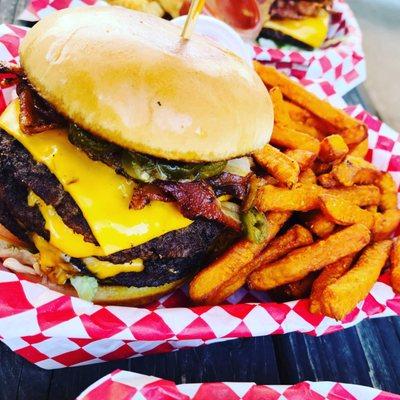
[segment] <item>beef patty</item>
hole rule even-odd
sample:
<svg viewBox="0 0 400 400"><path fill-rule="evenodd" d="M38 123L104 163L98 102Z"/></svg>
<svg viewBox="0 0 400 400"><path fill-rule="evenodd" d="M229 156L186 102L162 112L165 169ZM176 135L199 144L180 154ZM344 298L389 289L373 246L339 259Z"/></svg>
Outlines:
<svg viewBox="0 0 400 400"><path fill-rule="evenodd" d="M135 287L158 286L175 281L185 277L206 265L209 261L228 247L237 238L237 233L218 223L203 219L197 219L189 227L167 233L148 242L128 250L123 251L104 258L116 262L117 257L119 263L128 262L135 258L142 258L144 262L144 268L143 272L122 273L110 278L99 281L104 285L137 286ZM70 261L86 275L92 275L82 260L74 258Z"/></svg>
<svg viewBox="0 0 400 400"><path fill-rule="evenodd" d="M44 164L38 163L33 159L31 155L19 142L9 135L4 130L0 130L0 168L3 174L7 174L16 180L28 190L32 190L35 193L48 205L52 205L63 220L65 224L76 232L82 235L86 241L98 244L81 211L69 193L65 191L62 185L58 180Z"/></svg>
<svg viewBox="0 0 400 400"><path fill-rule="evenodd" d="M35 192L45 203L53 206L66 224L77 233L82 234L87 241L96 242L90 229L79 208L57 179L45 165L36 162L29 153L20 143L5 132L0 130L0 221L15 234L24 240L25 235L21 235L21 231L34 232L49 240L49 234L45 227L45 222L37 206L29 207L27 203L27 195L29 190ZM212 257L219 253L231 243L237 235L230 229L217 222L199 218L186 228L170 232L133 248L120 251L100 259L116 264L126 263L136 258L143 259L145 268L142 272L122 273L115 276L101 281L102 284L143 287L148 286L160 285L180 279L204 265ZM92 275L81 259L71 259L72 263L87 275Z"/></svg>

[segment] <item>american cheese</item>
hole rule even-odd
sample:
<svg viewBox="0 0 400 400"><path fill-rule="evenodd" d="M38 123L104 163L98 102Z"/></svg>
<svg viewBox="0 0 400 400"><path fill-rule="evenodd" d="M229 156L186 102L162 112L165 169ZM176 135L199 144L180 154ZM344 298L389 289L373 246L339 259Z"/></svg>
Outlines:
<svg viewBox="0 0 400 400"><path fill-rule="evenodd" d="M24 145L34 158L48 167L74 199L80 208L101 248L106 255L139 245L168 232L187 227L192 221L183 217L175 204L154 201L142 210L129 210L129 204L134 188L134 183L115 173L113 169L100 162L91 160L87 155L69 142L66 129L58 129L32 135L26 135L19 129L19 103L17 99L9 105L0 118L0 127L6 131ZM60 240L65 233L65 229L58 233ZM57 222L52 221L54 229L60 226ZM69 249L74 246L72 236L71 241L68 245ZM48 214L48 222L50 226L50 218ZM55 240L55 232L53 232L53 240Z"/></svg>
<svg viewBox="0 0 400 400"><path fill-rule="evenodd" d="M77 272L72 265L65 260L62 253L56 248L49 243L44 239L38 235L32 234L32 239L36 247L39 251L40 257L40 268L45 274L51 282L62 285L72 276L76 274Z"/></svg>
<svg viewBox="0 0 400 400"><path fill-rule="evenodd" d="M99 260L91 257L92 258L86 258L83 260L87 268L99 279L103 279L117 275L121 273L136 272L140 272L144 270L143 260L139 259L135 259L127 263L121 264L113 264L109 262Z"/></svg>
<svg viewBox="0 0 400 400"><path fill-rule="evenodd" d="M307 44L312 47L318 48L322 45L326 38L328 33L329 19L329 15L325 10L321 10L319 17L313 17L296 20L295 19L269 20L264 23L264 28L269 28L282 33L302 42Z"/></svg>
<svg viewBox="0 0 400 400"><path fill-rule="evenodd" d="M50 244L61 251L63 253L73 257L80 258L94 256L100 256L105 255L100 247L85 241L82 235L75 233L72 229L65 225L63 221L52 206L47 205L36 195L32 192L30 192L28 198L28 205L32 206L37 205L46 222L45 226L50 234Z"/></svg>

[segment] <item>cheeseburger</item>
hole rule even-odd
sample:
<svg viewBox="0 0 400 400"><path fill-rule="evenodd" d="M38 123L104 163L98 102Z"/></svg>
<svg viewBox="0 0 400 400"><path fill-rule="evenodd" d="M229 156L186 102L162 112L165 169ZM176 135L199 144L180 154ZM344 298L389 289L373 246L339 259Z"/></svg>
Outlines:
<svg viewBox="0 0 400 400"><path fill-rule="evenodd" d="M144 304L174 289L220 253L245 231L242 225L261 228L257 215L241 213L241 205L247 194L252 165L246 156L269 141L273 123L273 111L268 93L259 77L243 60L205 38L195 35L188 41L181 38L179 28L155 16L111 6L64 10L42 19L28 32L20 48L20 66L1 64L2 85L17 85L18 98L9 105L0 117L0 255L6 267L21 272L36 272L41 282L59 290L65 290L99 303Z"/></svg>
<svg viewBox="0 0 400 400"><path fill-rule="evenodd" d="M261 33L261 37L268 38L282 44L289 43L303 47L310 48L320 48L327 36L328 32L330 18L329 14L332 4L332 0L265 0L262 2L267 15L267 19L263 26Z"/></svg>

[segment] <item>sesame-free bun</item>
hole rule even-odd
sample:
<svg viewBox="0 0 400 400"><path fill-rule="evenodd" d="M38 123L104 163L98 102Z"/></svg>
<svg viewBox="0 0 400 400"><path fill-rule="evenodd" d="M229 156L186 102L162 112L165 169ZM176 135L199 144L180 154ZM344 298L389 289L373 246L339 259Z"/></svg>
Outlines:
<svg viewBox="0 0 400 400"><path fill-rule="evenodd" d="M247 154L261 147L269 141L273 123L273 111L269 94L258 76L248 64L237 56L215 44L210 40L194 34L189 41L180 37L181 28L154 16L118 7L105 6L64 10L53 14L40 21L27 33L20 50L21 63L29 80L36 90L61 113L88 131L128 149L167 159L198 162L228 159Z"/></svg>

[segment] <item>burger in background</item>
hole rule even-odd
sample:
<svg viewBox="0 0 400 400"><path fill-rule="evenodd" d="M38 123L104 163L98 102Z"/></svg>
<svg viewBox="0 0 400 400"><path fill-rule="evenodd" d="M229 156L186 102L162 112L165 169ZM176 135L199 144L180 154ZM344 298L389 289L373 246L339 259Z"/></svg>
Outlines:
<svg viewBox="0 0 400 400"><path fill-rule="evenodd" d="M321 47L327 36L330 20L329 12L332 6L332 0L213 0L207 0L205 7L205 12L227 23L240 33L242 37L253 40L259 37L273 40L279 46L290 44L309 49ZM179 3L183 3L180 9L180 15L186 15L190 4L189 0L184 1L175 0Z"/></svg>
<svg viewBox="0 0 400 400"><path fill-rule="evenodd" d="M329 27L330 19L329 11L332 5L332 0L264 0L261 5L264 15L266 15L266 20L260 33L260 37L271 39L279 45L291 44L311 49L321 47L327 36Z"/></svg>

